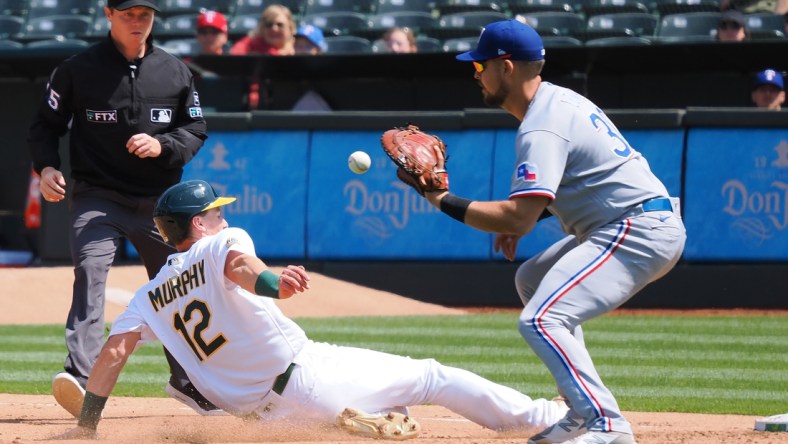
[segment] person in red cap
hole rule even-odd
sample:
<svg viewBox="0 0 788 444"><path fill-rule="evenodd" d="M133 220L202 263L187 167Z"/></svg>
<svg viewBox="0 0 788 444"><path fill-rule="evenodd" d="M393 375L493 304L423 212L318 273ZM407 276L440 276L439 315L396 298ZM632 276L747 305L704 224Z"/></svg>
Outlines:
<svg viewBox="0 0 788 444"><path fill-rule="evenodd" d="M197 34L196 39L200 46L200 54L222 55L227 52L228 34L228 26L226 18L222 13L215 11L204 11L198 18L196 27Z"/></svg>

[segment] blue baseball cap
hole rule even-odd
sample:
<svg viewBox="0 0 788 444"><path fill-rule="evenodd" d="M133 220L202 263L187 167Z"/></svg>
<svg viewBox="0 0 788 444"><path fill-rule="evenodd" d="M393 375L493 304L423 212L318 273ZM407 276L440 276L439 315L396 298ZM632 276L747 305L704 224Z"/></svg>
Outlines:
<svg viewBox="0 0 788 444"><path fill-rule="evenodd" d="M757 73L755 81L753 87L753 89L763 85L771 85L783 91L784 91L784 79L782 74L772 69L767 69Z"/></svg>
<svg viewBox="0 0 788 444"><path fill-rule="evenodd" d="M310 24L306 24L299 27L295 35L296 37L301 36L309 40L312 44L321 49L321 51L326 51L327 47L324 36L323 32L318 28Z"/></svg>
<svg viewBox="0 0 788 444"><path fill-rule="evenodd" d="M483 61L507 55L513 60L530 61L544 60L545 50L542 40L538 33L530 26L517 20L512 19L492 23L484 27L481 32L476 49L457 55L456 59L462 61Z"/></svg>

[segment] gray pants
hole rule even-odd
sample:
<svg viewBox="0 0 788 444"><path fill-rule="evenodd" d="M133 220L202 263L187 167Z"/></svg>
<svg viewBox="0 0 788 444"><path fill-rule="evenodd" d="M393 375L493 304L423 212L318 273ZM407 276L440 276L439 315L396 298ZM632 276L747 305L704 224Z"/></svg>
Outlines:
<svg viewBox="0 0 788 444"><path fill-rule="evenodd" d="M65 338L68 354L64 366L65 370L74 376L84 385L104 343L105 286L109 270L114 260L116 251L122 238L127 238L139 252L149 278L156 275L174 249L163 241L152 220L156 197L141 197L124 194L78 181L74 185L70 207L70 245L74 271L74 280L72 302L66 323ZM179 378L188 381L182 369L168 356L172 371Z"/></svg>

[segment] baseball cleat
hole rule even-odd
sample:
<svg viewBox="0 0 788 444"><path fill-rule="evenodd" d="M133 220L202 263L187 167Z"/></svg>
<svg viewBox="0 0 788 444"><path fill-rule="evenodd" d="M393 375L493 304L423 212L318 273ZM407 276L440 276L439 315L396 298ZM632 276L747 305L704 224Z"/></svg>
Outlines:
<svg viewBox="0 0 788 444"><path fill-rule="evenodd" d="M582 434L587 431L585 425L585 420L570 410L564 417L554 424L541 432L530 437L527 444L550 444L563 443Z"/></svg>
<svg viewBox="0 0 788 444"><path fill-rule="evenodd" d="M206 400L200 401L196 400L185 393L177 389L171 384L168 382L165 388L165 392L171 397L189 407L202 416L213 416L226 415L226 412Z"/></svg>
<svg viewBox="0 0 788 444"><path fill-rule="evenodd" d="M636 444L634 437L632 435L621 432L612 432L590 431L571 440L565 442L564 444Z"/></svg>
<svg viewBox="0 0 788 444"><path fill-rule="evenodd" d="M391 412L385 415L373 414L368 414L364 412L349 408L347 408L337 416L337 425L340 429L352 434L378 439L399 440L405 440L415 438L420 434L421 428L420 424L408 416L401 413Z"/></svg>
<svg viewBox="0 0 788 444"><path fill-rule="evenodd" d="M54 377L52 383L52 393L57 403L76 418L80 418L83 403L86 391L79 383L75 377L66 372L61 372Z"/></svg>

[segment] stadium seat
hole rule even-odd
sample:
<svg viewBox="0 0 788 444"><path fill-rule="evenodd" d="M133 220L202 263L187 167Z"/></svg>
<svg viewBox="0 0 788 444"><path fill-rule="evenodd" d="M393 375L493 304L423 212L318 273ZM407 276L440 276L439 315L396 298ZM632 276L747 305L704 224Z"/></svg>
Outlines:
<svg viewBox="0 0 788 444"><path fill-rule="evenodd" d="M611 46L633 46L648 45L653 44L651 40L647 38L635 36L628 36L624 37L607 37L587 40L584 44L588 47Z"/></svg>
<svg viewBox="0 0 788 444"><path fill-rule="evenodd" d="M13 16L0 16L0 39L7 39L16 37L21 34L24 29L24 21L21 17Z"/></svg>
<svg viewBox="0 0 788 444"><path fill-rule="evenodd" d="M53 16L41 17L28 20L25 28L24 37L37 39L52 38L59 36L70 38L88 36L91 30L92 18L88 16L70 15L57 15Z"/></svg>
<svg viewBox="0 0 788 444"><path fill-rule="evenodd" d="M576 33L586 29L586 22L580 14L567 12L547 12L530 13L518 16L542 35L558 35L571 36Z"/></svg>
<svg viewBox="0 0 788 444"><path fill-rule="evenodd" d="M633 13L637 12L644 13L650 13L651 11L646 2L648 0L581 0L580 4L575 8L577 12L582 12L588 18L595 15L613 14L620 13Z"/></svg>
<svg viewBox="0 0 788 444"><path fill-rule="evenodd" d="M160 3L160 15L164 18L172 16L194 14L198 14L204 10L209 10L218 11L224 14L228 14L231 12L234 0L165 0Z"/></svg>
<svg viewBox="0 0 788 444"><path fill-rule="evenodd" d="M303 23L310 24L323 30L325 36L335 36L352 34L356 31L364 31L369 29L369 23L365 14L354 12L344 12L339 11L335 12L329 12L314 14L308 14L303 17Z"/></svg>
<svg viewBox="0 0 788 444"><path fill-rule="evenodd" d="M228 25L228 32L231 37L240 37L245 35L257 28L260 18L260 13L252 13L254 14L236 15L230 19Z"/></svg>
<svg viewBox="0 0 788 444"><path fill-rule="evenodd" d="M30 7L30 0L0 0L0 15L5 16L9 15L19 17L25 17Z"/></svg>
<svg viewBox="0 0 788 444"><path fill-rule="evenodd" d="M550 11L565 12L575 12L572 0L514 0L508 3L508 8L512 14L525 14L529 13Z"/></svg>
<svg viewBox="0 0 788 444"><path fill-rule="evenodd" d="M267 6L273 4L277 4L285 6L291 11L293 15L298 16L304 14L305 0L277 0L273 2L270 0L233 0L234 5L232 8L234 16L256 15L259 17Z"/></svg>
<svg viewBox="0 0 788 444"><path fill-rule="evenodd" d="M435 2L437 0L378 0L373 3L373 11L375 14L379 14L395 12L424 12L432 14L436 7Z"/></svg>
<svg viewBox="0 0 788 444"><path fill-rule="evenodd" d="M437 39L429 37L423 36L417 36L416 40L418 52L423 53L428 53L443 52L443 45L441 41Z"/></svg>
<svg viewBox="0 0 788 444"><path fill-rule="evenodd" d="M543 43L545 48L568 47L579 47L583 45L583 43L581 40L574 37L566 36L546 36L542 37Z"/></svg>
<svg viewBox="0 0 788 444"><path fill-rule="evenodd" d="M476 47L478 40L478 36L476 37L470 37L454 38L446 39L443 43L443 52L465 52L473 49Z"/></svg>
<svg viewBox="0 0 788 444"><path fill-rule="evenodd" d="M24 49L25 45L19 42L11 40L0 40L0 51L11 50L19 50Z"/></svg>
<svg viewBox="0 0 788 444"><path fill-rule="evenodd" d="M361 37L349 35L343 35L339 36L330 36L325 39L327 47L325 54L347 54L372 53L372 43L367 39Z"/></svg>
<svg viewBox="0 0 788 444"><path fill-rule="evenodd" d="M716 0L655 0L655 3L651 6L651 10L661 16L696 12L720 12L719 2Z"/></svg>
<svg viewBox="0 0 788 444"><path fill-rule="evenodd" d="M166 51L177 56L186 56L199 54L200 50L199 44L195 38L186 38L184 39L175 39L166 41L159 46Z"/></svg>
<svg viewBox="0 0 788 444"><path fill-rule="evenodd" d="M587 28L590 31L605 30L629 30L633 35L640 36L653 36L657 27L658 17L649 13L636 13L626 13L608 14L592 16L588 19Z"/></svg>
<svg viewBox="0 0 788 444"><path fill-rule="evenodd" d="M438 25L428 32L431 37L443 40L467 37L477 37L484 26L496 21L505 20L507 17L504 13L492 11L468 11L442 15L438 20Z"/></svg>
<svg viewBox="0 0 788 444"><path fill-rule="evenodd" d="M200 14L186 14L184 15L172 16L168 17L163 20L164 28L155 35L170 39L181 37L194 36L196 33L196 21Z"/></svg>
<svg viewBox="0 0 788 444"><path fill-rule="evenodd" d="M692 13L671 14L661 18L656 34L660 42L669 42L710 41L714 40L716 29L720 16L720 12L690 12Z"/></svg>
<svg viewBox="0 0 788 444"><path fill-rule="evenodd" d="M437 0L436 7L440 16L464 12L478 11L483 12L497 12L502 13L504 12L503 3L498 0Z"/></svg>
<svg viewBox="0 0 788 444"><path fill-rule="evenodd" d="M318 14L332 12L355 12L365 14L370 13L372 9L371 0L306 0L304 7L304 15Z"/></svg>
<svg viewBox="0 0 788 444"><path fill-rule="evenodd" d="M30 5L27 17L28 20L34 19L42 17L73 15L85 15L90 16L95 13L96 7L94 2L83 0L30 0Z"/></svg>
<svg viewBox="0 0 788 444"><path fill-rule="evenodd" d="M419 53L438 53L443 52L443 44L440 40L433 38L420 36L415 39ZM386 53L388 50L385 40L378 39L372 42L372 52L377 53Z"/></svg>
<svg viewBox="0 0 788 444"><path fill-rule="evenodd" d="M431 13L413 11L407 12L400 12L382 13L369 16L368 27L373 30L378 31L384 31L393 27L405 27L413 29L417 33L433 28L437 24Z"/></svg>
<svg viewBox="0 0 788 444"><path fill-rule="evenodd" d="M785 16L772 13L754 13L752 14L747 14L745 17L747 28L751 31L771 31L769 30L778 31L784 34L785 30L784 25L786 21Z"/></svg>
<svg viewBox="0 0 788 444"><path fill-rule="evenodd" d="M81 51L86 47L90 46L90 42L80 39L58 38L50 39L32 41L28 42L25 46L25 51L33 51L52 52L56 51L66 53L75 53Z"/></svg>

